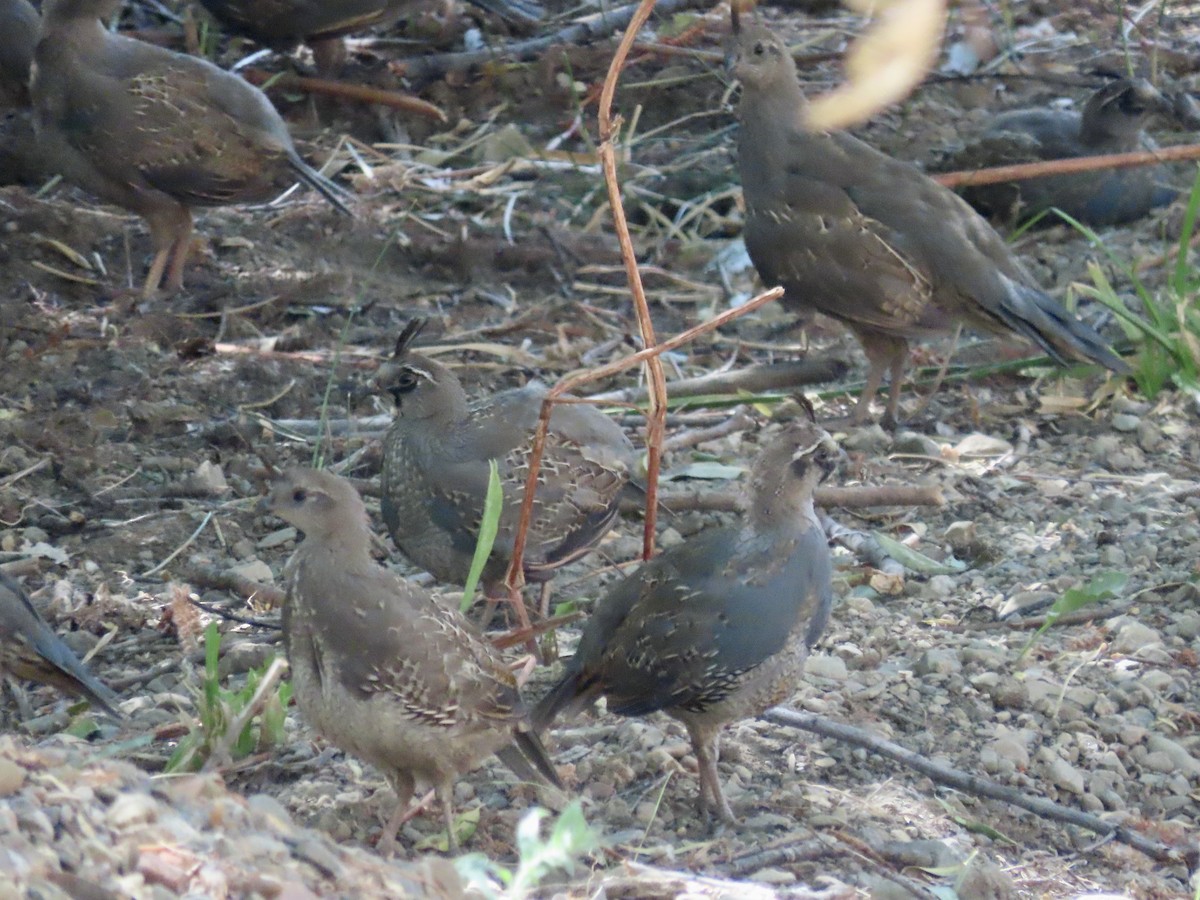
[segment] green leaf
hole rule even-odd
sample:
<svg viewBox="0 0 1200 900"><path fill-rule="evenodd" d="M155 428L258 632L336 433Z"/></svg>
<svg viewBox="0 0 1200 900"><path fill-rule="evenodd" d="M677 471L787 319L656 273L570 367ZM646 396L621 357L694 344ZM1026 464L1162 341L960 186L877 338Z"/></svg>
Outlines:
<svg viewBox="0 0 1200 900"><path fill-rule="evenodd" d="M498 466L496 460L490 460L488 486L479 533L471 566L465 585L460 609L463 613L469 608L484 567L490 556L495 540L503 507L503 491L498 472Z"/></svg>
<svg viewBox="0 0 1200 900"><path fill-rule="evenodd" d="M881 532L873 532L874 536L884 551L908 570L916 573L930 575L959 573L967 569L967 564L952 557L944 561L937 561L917 551Z"/></svg>
<svg viewBox="0 0 1200 900"><path fill-rule="evenodd" d="M1071 613L1090 605L1118 596L1124 588L1128 580L1128 574L1117 571L1108 571L1094 576L1086 585L1073 587L1065 591L1049 610L1041 627L1032 635L1019 654L1018 661L1022 660L1048 629L1054 625L1061 616Z"/></svg>

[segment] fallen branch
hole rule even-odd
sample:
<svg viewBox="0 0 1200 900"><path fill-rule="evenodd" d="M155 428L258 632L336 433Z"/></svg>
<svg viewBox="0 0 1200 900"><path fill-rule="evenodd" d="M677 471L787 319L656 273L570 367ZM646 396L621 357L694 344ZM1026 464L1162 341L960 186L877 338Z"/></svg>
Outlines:
<svg viewBox="0 0 1200 900"><path fill-rule="evenodd" d="M1001 166L975 170L933 174L929 177L949 188L975 186L1046 177L1054 175L1074 174L1105 169L1114 169L1154 165L1162 163L1200 159L1200 145L1192 144L1154 150L1096 156L1077 157Z"/></svg>
<svg viewBox="0 0 1200 900"><path fill-rule="evenodd" d="M822 508L837 507L854 509L895 506L943 506L945 502L940 486L932 485L904 486L898 485L881 485L877 486L818 487L814 499L815 505ZM723 490L676 490L660 493L658 501L661 508L674 513L692 511L736 512L743 510L745 501L741 491ZM622 512L630 512L642 509L640 501L630 500L622 503Z"/></svg>
<svg viewBox="0 0 1200 900"><path fill-rule="evenodd" d="M978 796L1001 801L1029 811L1042 818L1084 828L1097 834L1109 836L1138 850L1159 862L1187 865L1189 872L1200 862L1200 849L1193 846L1186 849L1171 847L1111 821L1040 798L1029 796L1016 789L936 763L929 758L861 729L809 713L792 710L785 707L773 707L760 716L766 721L800 729L859 747L896 761L927 776L936 783Z"/></svg>
<svg viewBox="0 0 1200 900"><path fill-rule="evenodd" d="M633 18L640 4L633 3L582 18L552 34L477 51L426 55L397 60L391 66L414 83L443 77L448 73L486 64L502 58L521 60L542 58L551 46L587 44L606 37L626 26ZM660 14L668 14L692 7L707 7L697 0L661 0L656 6Z"/></svg>
<svg viewBox="0 0 1200 900"><path fill-rule="evenodd" d="M848 363L839 359L806 359L786 362L747 366L734 370L709 374L670 382L670 393L675 398L722 394L755 393L772 390L794 388L804 385L834 381L842 377L849 369ZM593 399L637 404L646 401L646 390L643 386L612 391L595 395Z"/></svg>
<svg viewBox="0 0 1200 900"><path fill-rule="evenodd" d="M298 91L314 95L321 95L368 104L382 105L444 123L449 120L442 109L426 101L408 94L331 80L300 76L289 73L271 73L254 69L245 69L240 73L247 81L266 90Z"/></svg>
<svg viewBox="0 0 1200 900"><path fill-rule="evenodd" d="M822 511L818 516L829 540L838 544L853 554L865 564L887 575L903 578L905 571L903 565L886 553L872 535L851 529L842 525Z"/></svg>

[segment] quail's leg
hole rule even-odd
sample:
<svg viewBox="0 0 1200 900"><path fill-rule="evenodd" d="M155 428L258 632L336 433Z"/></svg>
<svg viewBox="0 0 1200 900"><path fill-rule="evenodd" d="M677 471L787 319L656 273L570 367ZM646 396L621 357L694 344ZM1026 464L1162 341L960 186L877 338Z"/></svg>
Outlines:
<svg viewBox="0 0 1200 900"><path fill-rule="evenodd" d="M884 421L889 427L894 428L899 424L898 411L900 398L905 372L908 354L908 348L906 342L900 342L894 349L890 365L891 381L889 399Z"/></svg>
<svg viewBox="0 0 1200 900"><path fill-rule="evenodd" d="M720 730L701 726L687 725L697 758L698 768L700 811L702 817L710 814L715 816L722 822L731 823L735 821L732 811L724 797L720 784L718 771Z"/></svg>
<svg viewBox="0 0 1200 900"><path fill-rule="evenodd" d="M448 849L451 854L457 853L460 849L455 831L455 821L453 808L454 788L453 777L444 779L437 787L437 793L443 809L444 821L447 833Z"/></svg>
<svg viewBox="0 0 1200 900"><path fill-rule="evenodd" d="M895 424L908 349L906 340L872 332L857 332L857 336L869 361L869 370L866 384L852 415L852 421L858 425L869 419L870 405L882 382L884 372L890 370L892 374L892 382L886 418L890 424Z"/></svg>
<svg viewBox="0 0 1200 900"><path fill-rule="evenodd" d="M192 217L187 208L182 209L183 214L177 226L176 237L172 244L170 254L170 264L167 270L166 289L168 293L173 294L181 290L183 283L183 272L191 250L191 242L194 230Z"/></svg>
<svg viewBox="0 0 1200 900"><path fill-rule="evenodd" d="M182 272L192 231L192 218L187 208L172 201L158 206L145 214L155 255L143 285L142 294L144 299L153 298L162 284L164 273L168 275L168 290L174 292L182 286Z"/></svg>
<svg viewBox="0 0 1200 900"><path fill-rule="evenodd" d="M377 846L378 852L382 855L387 856L393 853L396 847L398 830L405 820L415 787L415 782L411 773L403 772L395 772L388 775L388 780L396 795L397 801L395 809L385 826Z"/></svg>

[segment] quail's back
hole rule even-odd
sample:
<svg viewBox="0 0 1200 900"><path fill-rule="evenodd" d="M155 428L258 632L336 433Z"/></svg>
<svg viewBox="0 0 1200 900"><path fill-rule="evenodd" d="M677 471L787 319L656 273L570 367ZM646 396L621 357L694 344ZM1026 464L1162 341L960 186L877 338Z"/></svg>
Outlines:
<svg viewBox="0 0 1200 900"><path fill-rule="evenodd" d="M832 602L830 557L825 537L811 504L816 485L836 464L837 448L827 434L812 424L791 425L761 452L752 467L744 524L709 530L661 554L615 585L598 603L563 678L537 706L533 719L540 729L561 713L574 711L605 695L610 711L635 716L661 710L685 723L700 763L700 805L726 821L734 817L721 791L716 768L720 732L725 723L756 714L786 698L794 688L810 648L825 628Z"/></svg>
<svg viewBox="0 0 1200 900"><path fill-rule="evenodd" d="M895 420L909 339L946 331L959 321L988 331L1016 332L1059 361L1090 360L1120 373L1128 369L1096 333L1041 290L992 227L959 197L910 165L887 156L848 134L812 132L805 125L807 107L790 53L781 40L759 25L742 28L736 39L734 71L742 85L738 163L746 204L745 243L764 283L785 286L785 304L815 310L842 321L856 333L871 364L867 384L854 416L863 419L887 369L893 382L887 417Z"/></svg>
<svg viewBox="0 0 1200 900"><path fill-rule="evenodd" d="M396 791L399 804L383 838L389 844L418 781L436 787L450 828L454 780L495 752L521 777L553 782L558 779L542 747L528 727L526 712L514 677L488 641L453 607L441 604L432 594L394 575L371 559L367 513L359 495L346 480L326 472L297 468L286 473L272 486L266 508L303 530L305 539L286 566L287 598L282 622L297 704L309 723L340 747L380 768Z"/></svg>

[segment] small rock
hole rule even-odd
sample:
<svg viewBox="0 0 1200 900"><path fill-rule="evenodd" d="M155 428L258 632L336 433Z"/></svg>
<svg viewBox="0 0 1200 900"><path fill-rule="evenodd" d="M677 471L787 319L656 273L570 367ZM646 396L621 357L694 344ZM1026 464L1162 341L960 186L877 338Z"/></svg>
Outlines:
<svg viewBox="0 0 1200 900"><path fill-rule="evenodd" d="M821 653L814 653L809 656L805 663L805 675L841 681L845 681L849 675L845 661L839 657L834 655Z"/></svg>
<svg viewBox="0 0 1200 900"><path fill-rule="evenodd" d="M776 884L781 885L794 883L797 879L793 873L779 868L764 868L755 872L750 875L750 880L761 883L768 884Z"/></svg>
<svg viewBox="0 0 1200 900"><path fill-rule="evenodd" d="M955 650L941 648L927 650L916 662L914 666L914 673L920 676L935 674L943 675L960 672L963 667Z"/></svg>
<svg viewBox="0 0 1200 900"><path fill-rule="evenodd" d="M1140 623L1135 620L1127 620L1120 626L1113 643L1113 648L1120 653L1132 655L1145 648L1155 645L1161 645L1162 637L1156 630Z"/></svg>
<svg viewBox="0 0 1200 900"><path fill-rule="evenodd" d="M959 900L1007 900L1018 896L1015 884L1010 876L993 863L974 858L960 877L956 886L956 892Z"/></svg>
<svg viewBox="0 0 1200 900"><path fill-rule="evenodd" d="M290 542L294 542L298 537L298 530L291 525L273 532L265 536L258 541L256 546L260 549L264 550L271 549L282 546Z"/></svg>
<svg viewBox="0 0 1200 900"><path fill-rule="evenodd" d="M1080 795L1084 793L1084 778L1082 773L1069 763L1048 749L1038 753L1042 763L1042 776L1059 788L1070 793Z"/></svg>
<svg viewBox="0 0 1200 900"><path fill-rule="evenodd" d="M260 583L273 583L274 577L270 566L260 560L255 559L232 566L230 570L238 576Z"/></svg>
<svg viewBox="0 0 1200 900"><path fill-rule="evenodd" d="M875 423L868 426L853 429L840 441L844 449L872 455L881 454L891 446L891 438L879 424Z"/></svg>
<svg viewBox="0 0 1200 900"><path fill-rule="evenodd" d="M21 789L25 781L25 770L13 761L0 756L0 797L7 797Z"/></svg>
<svg viewBox="0 0 1200 900"><path fill-rule="evenodd" d="M1112 416L1111 423L1112 428L1116 431L1126 433L1133 432L1137 430L1141 420L1136 416L1124 413L1117 413Z"/></svg>

